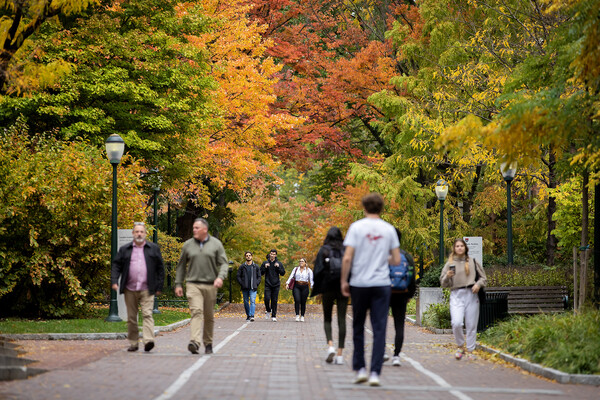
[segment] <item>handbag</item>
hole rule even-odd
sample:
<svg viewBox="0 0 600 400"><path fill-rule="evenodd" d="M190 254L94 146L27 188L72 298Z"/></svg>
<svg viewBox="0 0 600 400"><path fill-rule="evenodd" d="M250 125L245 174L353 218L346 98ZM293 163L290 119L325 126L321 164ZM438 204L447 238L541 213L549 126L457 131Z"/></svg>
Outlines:
<svg viewBox="0 0 600 400"><path fill-rule="evenodd" d="M480 287L480 288L477 294L479 298L480 304L485 304L486 302L486 293L484 287ZM475 268L476 272L475 282L479 281L480 275L477 268L478 264L476 260L474 259Z"/></svg>
<svg viewBox="0 0 600 400"><path fill-rule="evenodd" d="M295 283L296 267L294 270L294 275L289 282L288 286L289 290L292 290L294 287Z"/></svg>

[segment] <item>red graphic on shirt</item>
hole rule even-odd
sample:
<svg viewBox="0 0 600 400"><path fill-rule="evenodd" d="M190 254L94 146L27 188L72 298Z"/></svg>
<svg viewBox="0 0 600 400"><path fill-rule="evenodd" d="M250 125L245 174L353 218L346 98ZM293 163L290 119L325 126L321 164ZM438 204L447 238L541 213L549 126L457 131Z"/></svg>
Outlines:
<svg viewBox="0 0 600 400"><path fill-rule="evenodd" d="M367 238L371 243L371 244L384 237L381 235L375 235L367 234L366 236Z"/></svg>

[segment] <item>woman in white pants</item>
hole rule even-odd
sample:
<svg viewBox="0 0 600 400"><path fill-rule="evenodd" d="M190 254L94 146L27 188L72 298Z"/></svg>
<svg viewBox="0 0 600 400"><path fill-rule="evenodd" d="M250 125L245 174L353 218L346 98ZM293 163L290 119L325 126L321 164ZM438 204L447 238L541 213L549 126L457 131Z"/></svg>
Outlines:
<svg viewBox="0 0 600 400"><path fill-rule="evenodd" d="M478 293L480 289L486 285L486 276L482 267L472 258L468 256L468 247L462 237L454 240L452 252L441 273L440 280L442 287L451 288L450 303L451 325L458 348L455 354L456 359L460 360L467 351L468 358L473 358L472 352L476 345L476 336L479 314L479 302ZM463 332L463 320L466 331L466 350L465 347L465 336ZM479 274L477 282L475 276Z"/></svg>

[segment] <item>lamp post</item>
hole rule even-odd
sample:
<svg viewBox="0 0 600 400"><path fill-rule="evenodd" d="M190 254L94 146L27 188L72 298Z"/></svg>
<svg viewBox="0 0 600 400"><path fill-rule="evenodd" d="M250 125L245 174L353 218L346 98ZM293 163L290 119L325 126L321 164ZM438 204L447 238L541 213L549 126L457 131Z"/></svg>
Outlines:
<svg viewBox="0 0 600 400"><path fill-rule="evenodd" d="M445 180L441 179L437 181L435 188L435 192L437 197L440 202L440 230L439 253L439 263L441 266L444 262L444 251L443 218L443 211L444 201L446 198L448 191L448 184Z"/></svg>
<svg viewBox="0 0 600 400"><path fill-rule="evenodd" d="M506 183L507 187L507 255L508 265L512 265L513 263L512 231L512 221L511 198L511 183L514 178L516 174L516 164L509 165L506 163L501 164L501 172Z"/></svg>
<svg viewBox="0 0 600 400"><path fill-rule="evenodd" d="M113 168L112 203L111 241L111 267L116 256L118 244L117 233L117 167L120 162L124 152L125 144L122 138L116 134L112 134L107 139L105 143L107 156ZM111 298L109 308L109 314L105 321L110 322L117 322L122 321L118 314L117 291L111 288Z"/></svg>
<svg viewBox="0 0 600 400"><path fill-rule="evenodd" d="M154 194L154 200L153 198L154 207L153 211L154 211L153 220L154 224L153 241L157 245L158 239L158 219L157 221L158 213L158 208L157 204L158 194L160 190L162 181L160 176L157 176L154 187L153 186ZM153 314L161 314L161 312L158 308L158 299L156 294L154 297ZM158 173L158 171L156 168L155 172Z"/></svg>
<svg viewBox="0 0 600 400"><path fill-rule="evenodd" d="M232 301L232 277L233 267L230 265L233 265L233 261L229 261L228 275L229 281L229 302L231 305Z"/></svg>

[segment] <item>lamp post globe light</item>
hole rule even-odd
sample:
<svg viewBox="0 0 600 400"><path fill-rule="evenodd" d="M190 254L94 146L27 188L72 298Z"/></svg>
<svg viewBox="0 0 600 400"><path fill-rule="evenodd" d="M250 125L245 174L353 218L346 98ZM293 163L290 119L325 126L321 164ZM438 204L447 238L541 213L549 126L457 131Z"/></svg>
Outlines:
<svg viewBox="0 0 600 400"><path fill-rule="evenodd" d="M445 180L441 179L437 181L435 188L435 192L437 197L440 202L440 230L439 253L439 265L442 265L444 261L444 246L443 223L443 211L444 201L446 198L448 191L448 184Z"/></svg>
<svg viewBox="0 0 600 400"><path fill-rule="evenodd" d="M503 163L501 166L501 172L506 183L507 187L507 257L508 265L513 265L513 257L512 234L512 221L511 198L511 183L514 178L516 174L516 164L512 164Z"/></svg>
<svg viewBox="0 0 600 400"><path fill-rule="evenodd" d="M111 240L111 268L116 255L118 243L117 234L117 167L120 162L124 152L125 144L122 138L116 134L111 134L105 142L107 157L113 167L112 204ZM117 292L111 288L111 297L109 309L109 314L105 321L110 322L117 322L122 321L118 314Z"/></svg>
<svg viewBox="0 0 600 400"><path fill-rule="evenodd" d="M153 218L154 224L153 241L156 245L158 241L158 205L157 207L158 194L161 188L162 179L161 179L160 175L157 175L155 181L154 188L153 186L154 194L154 198L153 200L154 204L154 208L153 210L154 212ZM154 295L154 299L153 314L161 314L161 312L158 308L158 296ZM154 172L158 174L158 169L154 169Z"/></svg>

